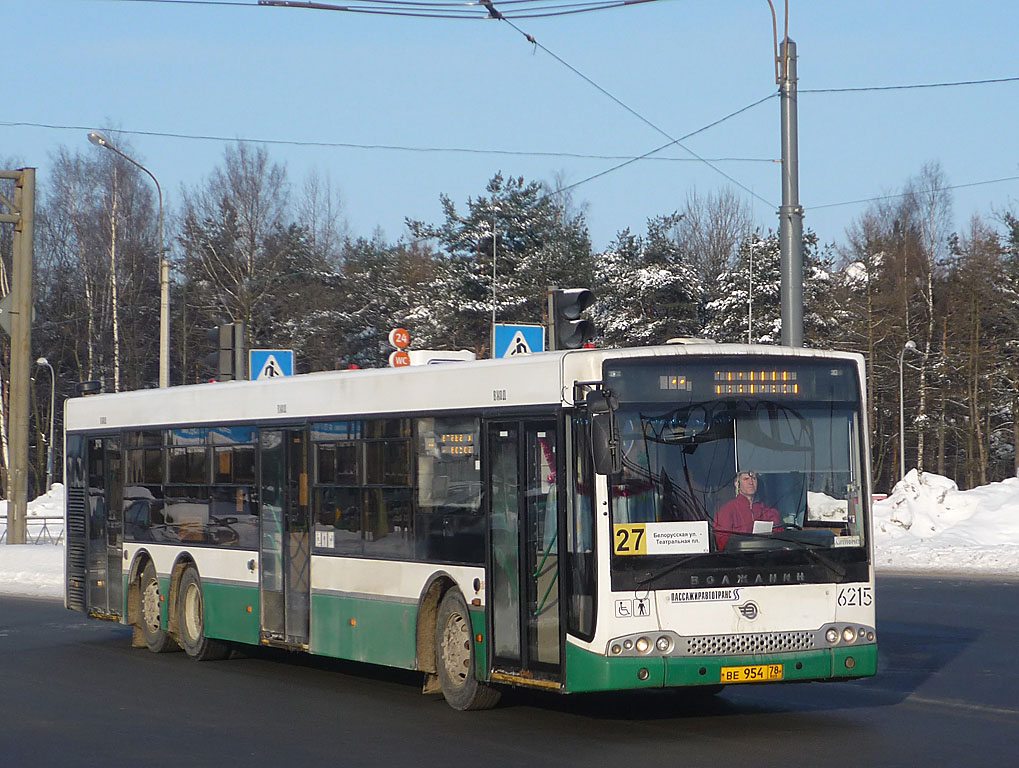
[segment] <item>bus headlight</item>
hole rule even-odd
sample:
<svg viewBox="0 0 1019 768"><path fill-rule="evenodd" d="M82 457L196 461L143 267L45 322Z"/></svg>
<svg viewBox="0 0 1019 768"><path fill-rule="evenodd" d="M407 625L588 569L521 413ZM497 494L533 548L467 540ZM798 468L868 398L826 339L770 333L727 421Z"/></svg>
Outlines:
<svg viewBox="0 0 1019 768"><path fill-rule="evenodd" d="M641 637L635 642L635 647L638 652L643 654L648 653L651 647L651 641L646 637Z"/></svg>
<svg viewBox="0 0 1019 768"><path fill-rule="evenodd" d="M659 652L663 653L668 653L671 649L672 644L670 639L666 636L660 636L656 642L656 647Z"/></svg>
<svg viewBox="0 0 1019 768"><path fill-rule="evenodd" d="M847 643L852 643L856 638L856 633L854 628L850 627L846 627L842 632L842 636L843 640Z"/></svg>
<svg viewBox="0 0 1019 768"><path fill-rule="evenodd" d="M839 636L838 631L834 628L829 628L826 632L825 637L829 644L834 644L838 642Z"/></svg>

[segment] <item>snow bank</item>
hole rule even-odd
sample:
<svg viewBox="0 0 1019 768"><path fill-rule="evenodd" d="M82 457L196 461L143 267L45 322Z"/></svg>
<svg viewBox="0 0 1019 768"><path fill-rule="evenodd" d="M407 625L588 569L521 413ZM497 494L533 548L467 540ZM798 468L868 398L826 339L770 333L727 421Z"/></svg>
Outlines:
<svg viewBox="0 0 1019 768"><path fill-rule="evenodd" d="M876 568L893 570L967 572L982 572L1014 575L1019 574L1019 479L1013 478L967 491L960 491L954 481L932 473L924 473L921 480L916 470L911 470L903 480L896 484L888 498L874 504Z"/></svg>

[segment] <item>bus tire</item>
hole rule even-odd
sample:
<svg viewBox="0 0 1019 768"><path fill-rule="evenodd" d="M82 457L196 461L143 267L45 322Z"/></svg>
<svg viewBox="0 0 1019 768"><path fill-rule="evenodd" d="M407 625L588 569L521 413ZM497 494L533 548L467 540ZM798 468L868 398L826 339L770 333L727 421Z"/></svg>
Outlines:
<svg viewBox="0 0 1019 768"><path fill-rule="evenodd" d="M500 697L500 691L477 679L473 634L469 613L466 603L458 590L454 588L449 590L442 599L439 608L436 627L436 668L443 695L450 706L459 711L490 709L496 705Z"/></svg>
<svg viewBox="0 0 1019 768"><path fill-rule="evenodd" d="M138 625L142 633L147 648L154 653L162 653L179 650L178 644L167 632L161 629L161 616L162 598L155 568L150 560L145 566L139 579L138 600Z"/></svg>
<svg viewBox="0 0 1019 768"><path fill-rule="evenodd" d="M181 646L190 658L197 661L218 660L226 658L230 652L230 647L227 643L205 637L204 625L204 596L198 574L194 567L188 566L181 577L178 601L178 623Z"/></svg>

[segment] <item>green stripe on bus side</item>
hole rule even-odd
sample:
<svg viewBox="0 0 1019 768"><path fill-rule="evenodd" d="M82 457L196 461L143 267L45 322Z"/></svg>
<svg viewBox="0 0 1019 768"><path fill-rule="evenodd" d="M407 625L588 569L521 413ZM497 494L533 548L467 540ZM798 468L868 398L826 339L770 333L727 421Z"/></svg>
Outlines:
<svg viewBox="0 0 1019 768"><path fill-rule="evenodd" d="M475 678L481 681L489 680L489 668L487 653L486 616L484 610L469 610L474 639ZM477 641L480 636L481 642Z"/></svg>
<svg viewBox="0 0 1019 768"><path fill-rule="evenodd" d="M418 609L416 604L367 598L360 598L323 594L312 594L310 651L315 654L408 669L416 669L416 624Z"/></svg>
<svg viewBox="0 0 1019 768"><path fill-rule="evenodd" d="M120 623L127 624L129 607L129 575L125 572L122 576L123 587L122 585L122 610Z"/></svg>
<svg viewBox="0 0 1019 768"><path fill-rule="evenodd" d="M204 581L202 585L205 635L210 638L253 644L259 643L260 625L259 591L257 585L245 586Z"/></svg>
<svg viewBox="0 0 1019 768"><path fill-rule="evenodd" d="M657 687L676 687L720 684L722 667L769 664L783 664L783 680L799 681L865 677L876 674L877 648L874 644L841 649L827 649L786 654L773 654L757 656L693 657L620 657L610 658L567 644L565 692L603 691ZM641 670L647 670L647 680L640 680ZM851 667L846 664L848 657L853 659Z"/></svg>

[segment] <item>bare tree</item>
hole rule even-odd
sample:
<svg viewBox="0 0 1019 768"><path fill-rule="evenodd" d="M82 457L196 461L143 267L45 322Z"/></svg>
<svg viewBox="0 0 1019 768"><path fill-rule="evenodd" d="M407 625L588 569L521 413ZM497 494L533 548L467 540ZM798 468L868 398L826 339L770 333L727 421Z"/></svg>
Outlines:
<svg viewBox="0 0 1019 768"><path fill-rule="evenodd" d="M266 150L241 143L226 149L222 166L216 169L202 187L184 193L181 239L187 265L197 267L198 273L188 276L193 280L199 280L209 288L201 299L203 312L209 317L223 316L246 322L250 329L255 307L272 284L270 278L276 271L276 252L264 246L275 228L285 226L289 194L285 166L271 162Z"/></svg>
<svg viewBox="0 0 1019 768"><path fill-rule="evenodd" d="M674 238L681 251L689 255L690 260L697 270L700 279L705 286L715 285L723 271L732 264L738 247L748 236L752 230L752 219L749 206L730 189L726 188L703 197L694 190L688 193L685 204L675 225Z"/></svg>
<svg viewBox="0 0 1019 768"><path fill-rule="evenodd" d="M919 282L923 308L925 329L921 343L922 354L919 377L919 404L915 423L918 437L917 469L921 474L924 468L925 436L931 420L928 411L928 391L927 382L935 338L935 283L939 267L943 265L946 257L951 226L952 202L945 175L939 163L929 161L917 176L906 185L905 201L921 236L919 260L920 269Z"/></svg>
<svg viewBox="0 0 1019 768"><path fill-rule="evenodd" d="M338 268L344 243L350 239L349 226L343 215L344 205L340 193L332 184L328 175L324 179L314 169L305 179L296 209L297 218L308 230L312 247L324 261Z"/></svg>

